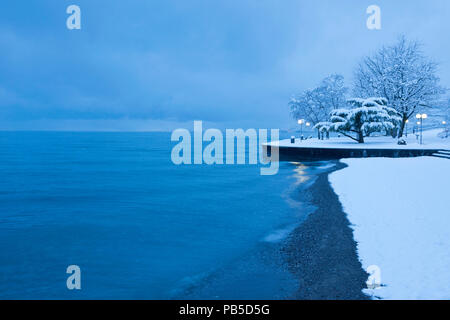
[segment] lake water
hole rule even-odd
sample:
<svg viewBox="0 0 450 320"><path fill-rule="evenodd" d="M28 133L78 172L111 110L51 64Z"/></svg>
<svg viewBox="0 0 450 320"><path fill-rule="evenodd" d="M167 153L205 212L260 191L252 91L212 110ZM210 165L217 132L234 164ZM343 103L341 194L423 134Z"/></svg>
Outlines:
<svg viewBox="0 0 450 320"><path fill-rule="evenodd" d="M281 299L289 297L297 288L297 281L287 271L278 249L282 241L296 225L304 219L311 208L297 199L301 188L312 182L313 173L307 166L283 162L276 176L261 176L257 165L174 166L169 158L173 144L168 133L73 133L51 132L0 132L0 299L173 299L186 298ZM70 265L80 265L82 289L70 291L66 286L66 268Z"/></svg>

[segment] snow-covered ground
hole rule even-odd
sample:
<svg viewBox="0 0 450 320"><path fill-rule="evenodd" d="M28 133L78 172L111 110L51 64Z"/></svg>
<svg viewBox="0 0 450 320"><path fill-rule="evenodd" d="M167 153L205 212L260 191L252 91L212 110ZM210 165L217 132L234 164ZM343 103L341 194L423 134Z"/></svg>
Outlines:
<svg viewBox="0 0 450 320"><path fill-rule="evenodd" d="M342 161L349 167L331 174L330 181L341 202L354 230L354 236L358 244L358 253L364 268L374 265L380 270L381 288L364 290L370 295L384 299L450 299L450 197L450 160L430 157L389 159L385 158L347 159Z"/></svg>
<svg viewBox="0 0 450 320"><path fill-rule="evenodd" d="M367 137L364 144L360 144L344 136L331 138L327 140L319 140L315 138L301 141L297 136L295 144L291 143L290 139L283 140L270 143L267 145L276 146L304 148L355 148L378 149L450 149L450 139L442 139L438 137L438 133L444 131L441 129L434 129L423 132L423 145L420 145L415 135L409 134L407 138L405 138L407 145L398 145L397 140L390 137L383 136L379 137Z"/></svg>

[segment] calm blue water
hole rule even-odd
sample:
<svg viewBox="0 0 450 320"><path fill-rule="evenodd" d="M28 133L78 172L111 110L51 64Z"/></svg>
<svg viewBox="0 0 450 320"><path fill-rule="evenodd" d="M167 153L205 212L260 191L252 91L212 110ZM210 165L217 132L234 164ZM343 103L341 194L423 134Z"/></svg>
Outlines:
<svg viewBox="0 0 450 320"><path fill-rule="evenodd" d="M278 251L279 243L306 214L307 206L297 201L294 196L308 179L303 167L287 163L281 165L279 175L261 177L258 166L174 166L169 158L173 144L168 133L73 133L39 132L1 132L0 137L0 298L39 299L77 299L81 298L120 299L236 298L241 299L285 298L297 289L295 280L286 270ZM73 264L80 266L82 274L82 290L69 291L66 287L66 267Z"/></svg>

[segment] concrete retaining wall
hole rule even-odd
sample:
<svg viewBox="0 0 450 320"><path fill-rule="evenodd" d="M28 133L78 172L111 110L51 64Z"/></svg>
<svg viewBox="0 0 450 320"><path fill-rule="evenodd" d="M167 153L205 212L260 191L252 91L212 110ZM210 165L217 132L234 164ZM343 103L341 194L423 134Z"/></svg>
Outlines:
<svg viewBox="0 0 450 320"><path fill-rule="evenodd" d="M320 160L329 160L347 158L385 157L394 158L428 156L439 151L438 149L434 150L426 149L372 149L368 148L348 149L338 148L334 149L326 148L280 147L264 146L264 148L268 148L269 156L273 148L279 148L280 161Z"/></svg>

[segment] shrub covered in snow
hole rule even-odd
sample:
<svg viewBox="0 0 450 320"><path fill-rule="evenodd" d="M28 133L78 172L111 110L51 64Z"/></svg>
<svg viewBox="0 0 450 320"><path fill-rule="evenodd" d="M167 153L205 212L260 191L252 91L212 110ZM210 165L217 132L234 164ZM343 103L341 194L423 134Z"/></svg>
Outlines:
<svg viewBox="0 0 450 320"><path fill-rule="evenodd" d="M401 123L402 119L401 115L394 109L387 106L387 100L384 98L372 98L364 99L354 98L347 101L351 108L332 110L330 121L326 122L321 122L315 125L315 128L322 132L337 132L350 138L360 143L364 143L364 138L375 132L388 132L396 127Z"/></svg>

